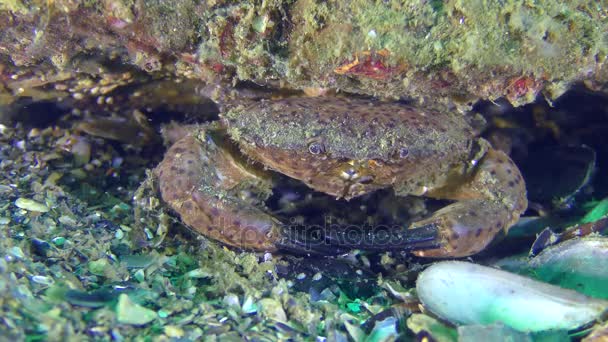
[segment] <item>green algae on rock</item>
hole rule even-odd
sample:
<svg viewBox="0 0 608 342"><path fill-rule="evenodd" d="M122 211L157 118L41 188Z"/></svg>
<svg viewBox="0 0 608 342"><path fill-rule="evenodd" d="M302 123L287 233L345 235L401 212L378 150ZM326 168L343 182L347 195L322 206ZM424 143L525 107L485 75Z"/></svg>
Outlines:
<svg viewBox="0 0 608 342"><path fill-rule="evenodd" d="M82 73L92 72L75 62L79 54L87 53L100 59L130 63L145 71L207 79L220 75L267 84L281 84L292 88L323 87L336 88L360 94L415 98L427 102L452 102L466 106L478 99L508 98L515 105L531 102L540 91L551 100L562 94L572 82L587 80L599 86L608 80L608 73L605 67L608 44L604 33L608 30L607 9L601 2L588 0L535 2L503 1L470 2L454 0L421 2L412 0L392 1L244 1L234 2L212 1L200 3L184 0L136 2L110 0L106 1L88 1L84 4L61 1L0 1L0 27L6 34L0 37L0 52L7 87L2 91L18 95L28 88L23 86L22 76L32 77L28 66L42 62L53 71L37 77L36 85L52 83L61 72L76 70Z"/></svg>

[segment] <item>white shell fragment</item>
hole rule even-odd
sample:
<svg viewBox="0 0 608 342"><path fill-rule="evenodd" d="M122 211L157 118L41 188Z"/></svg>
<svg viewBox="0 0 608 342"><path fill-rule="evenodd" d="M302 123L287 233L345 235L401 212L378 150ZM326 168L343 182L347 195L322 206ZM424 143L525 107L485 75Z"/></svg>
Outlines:
<svg viewBox="0 0 608 342"><path fill-rule="evenodd" d="M608 308L608 301L591 298L570 290L568 290L504 271L471 263L456 261L446 261L434 264L421 273L417 281L417 292L420 300L427 309L440 317L457 324L488 324L500 322L517 330L534 332L555 329L573 329L595 320Z"/></svg>

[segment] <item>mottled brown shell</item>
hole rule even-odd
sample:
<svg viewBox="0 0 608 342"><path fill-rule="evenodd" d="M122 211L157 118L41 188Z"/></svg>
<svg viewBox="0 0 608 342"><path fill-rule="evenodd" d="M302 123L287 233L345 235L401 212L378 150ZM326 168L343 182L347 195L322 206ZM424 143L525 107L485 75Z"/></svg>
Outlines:
<svg viewBox="0 0 608 342"><path fill-rule="evenodd" d="M249 106L236 108L223 115L222 120L232 138L238 142L246 155L279 172L300 180L316 190L341 197L352 198L382 187L395 186L399 192L412 192L414 188L433 187L439 185L451 169L468 158L474 136L473 131L461 117L433 112L426 112L403 104L337 97L315 97L311 98L288 98L280 100L262 101ZM349 177L353 172L358 177Z"/></svg>

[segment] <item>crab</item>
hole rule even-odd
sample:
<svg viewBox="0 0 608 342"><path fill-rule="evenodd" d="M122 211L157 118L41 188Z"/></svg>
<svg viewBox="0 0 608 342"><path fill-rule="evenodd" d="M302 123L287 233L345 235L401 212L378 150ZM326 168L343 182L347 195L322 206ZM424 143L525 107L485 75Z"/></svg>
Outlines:
<svg viewBox="0 0 608 342"><path fill-rule="evenodd" d="M421 257L462 257L481 252L499 233L507 231L527 208L526 188L520 171L507 154L493 148L471 128L462 115L425 110L403 104L351 97L288 97L280 99L253 98L228 92L217 86L208 86L202 93L216 100L221 111L219 120L190 129L167 150L162 161L154 171L163 201L178 214L183 222L197 232L228 245L256 251L276 251L285 246L294 246L294 241L281 219L265 208L264 201L272 190L271 172L277 172L300 181L317 191L348 200L383 188L392 188L397 196L415 195L454 201L426 218L415 222L392 235L396 240L386 244L386 248L401 248ZM341 247L339 240L328 238L325 242L331 247Z"/></svg>

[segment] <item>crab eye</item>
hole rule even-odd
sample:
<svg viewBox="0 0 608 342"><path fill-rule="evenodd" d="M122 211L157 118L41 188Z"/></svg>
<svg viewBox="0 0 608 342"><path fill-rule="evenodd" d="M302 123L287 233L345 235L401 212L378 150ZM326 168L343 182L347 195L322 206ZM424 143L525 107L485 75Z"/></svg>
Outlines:
<svg viewBox="0 0 608 342"><path fill-rule="evenodd" d="M325 148L323 144L319 142L313 142L308 145L308 149L311 154L317 155L325 152Z"/></svg>
<svg viewBox="0 0 608 342"><path fill-rule="evenodd" d="M406 147L401 147L399 150L399 157L402 158L406 158L409 154L409 149Z"/></svg>

